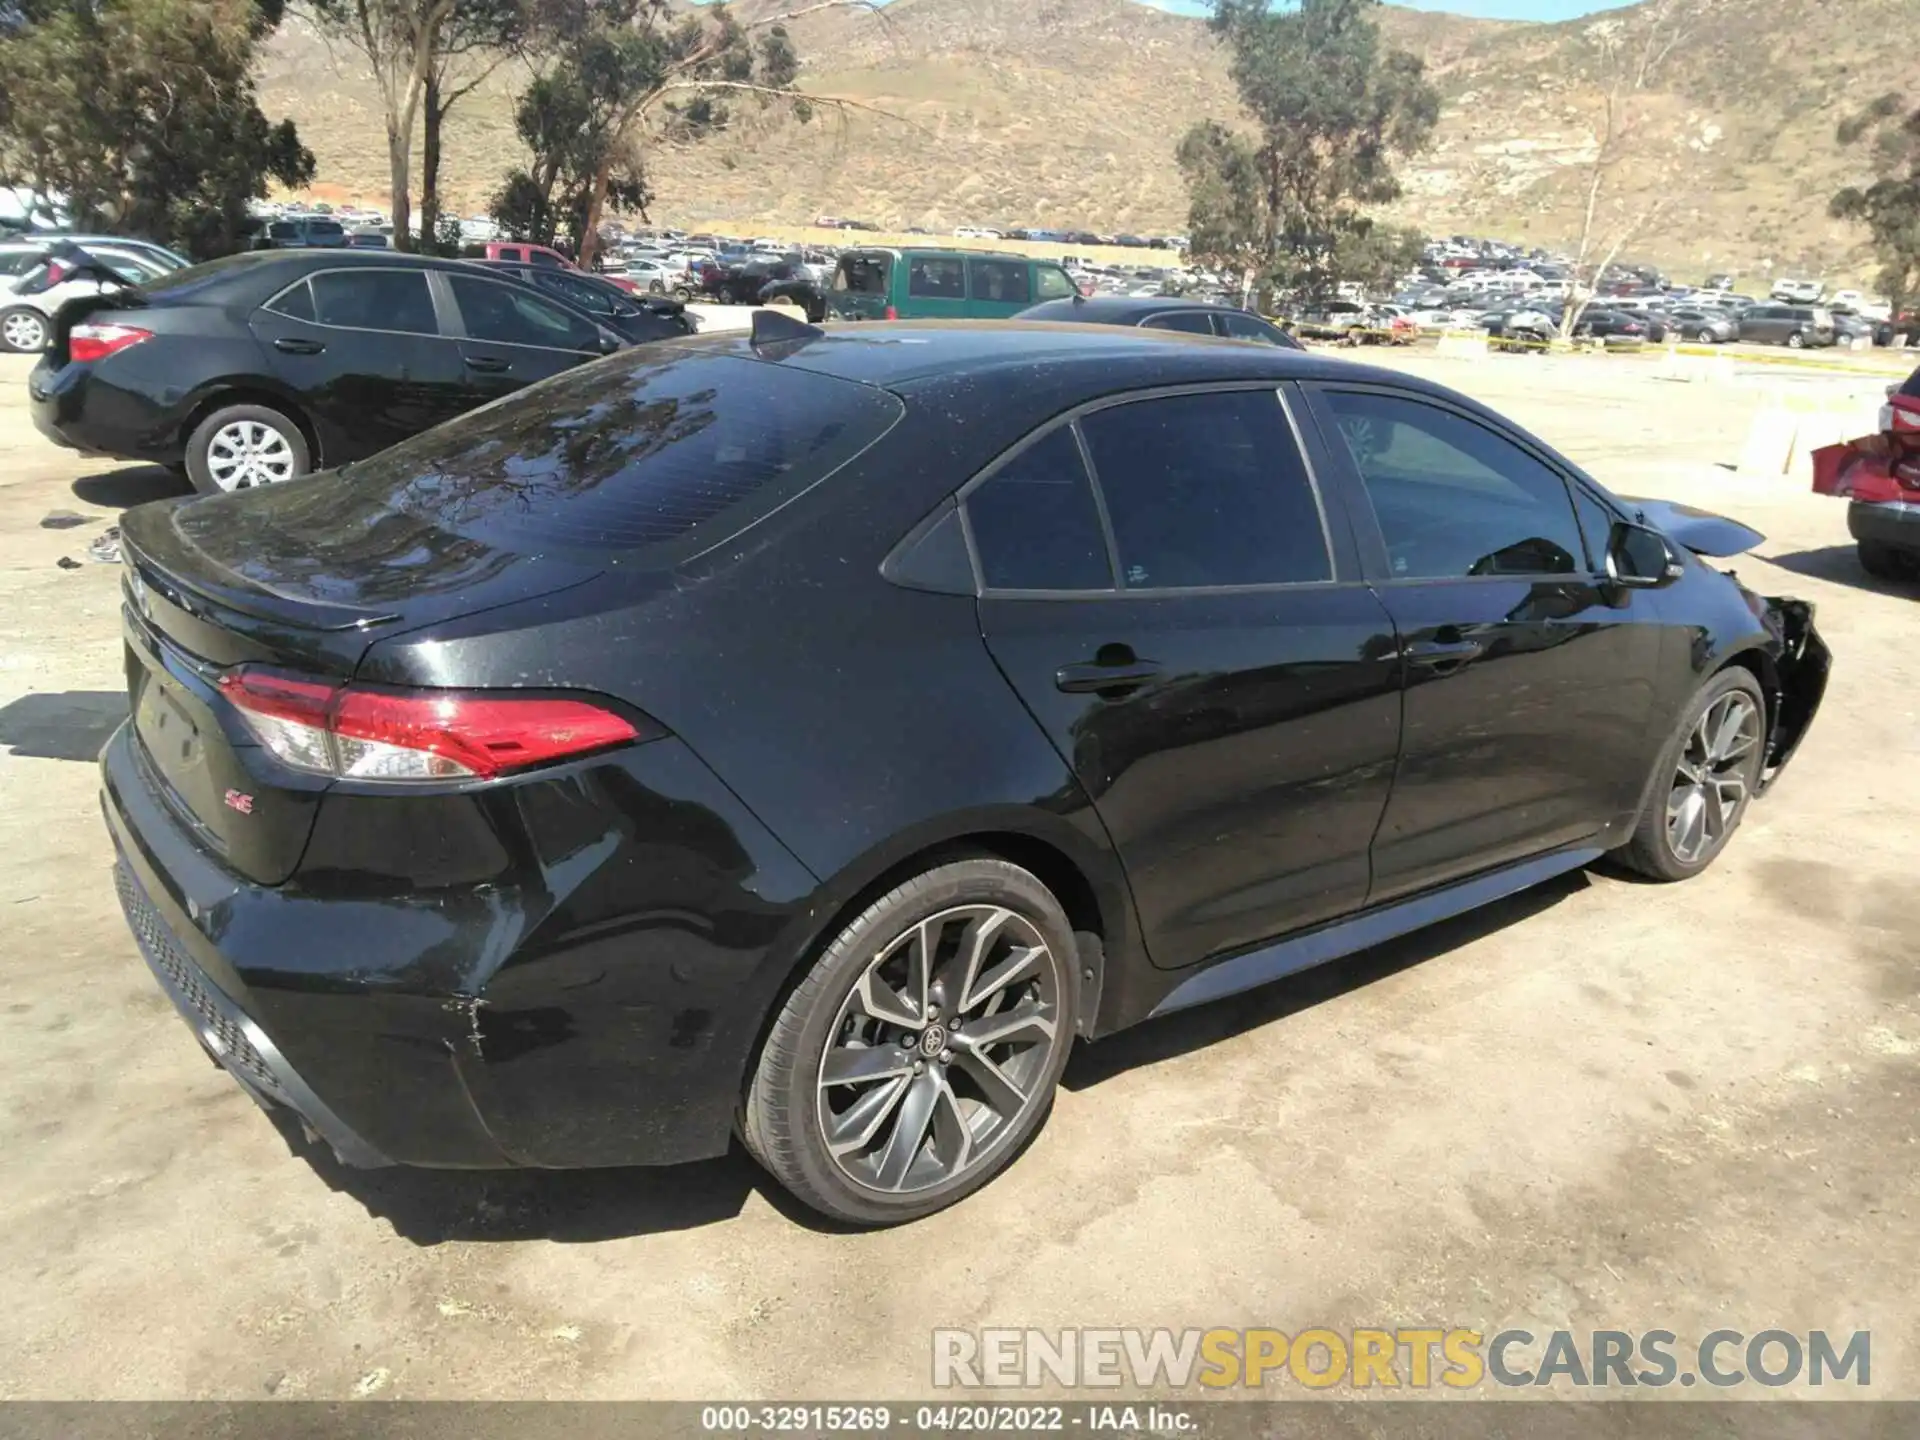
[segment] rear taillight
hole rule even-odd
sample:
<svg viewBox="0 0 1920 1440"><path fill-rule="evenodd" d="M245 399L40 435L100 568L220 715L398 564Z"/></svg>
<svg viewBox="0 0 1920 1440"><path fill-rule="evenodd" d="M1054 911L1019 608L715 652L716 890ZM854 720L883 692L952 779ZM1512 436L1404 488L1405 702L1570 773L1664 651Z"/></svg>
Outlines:
<svg viewBox="0 0 1920 1440"><path fill-rule="evenodd" d="M1908 432L1920 432L1920 395L1910 395L1896 392L1890 398L1889 413L1886 428L1893 431Z"/></svg>
<svg viewBox="0 0 1920 1440"><path fill-rule="evenodd" d="M604 708L582 700L476 692L388 690L341 686L250 665L221 675L218 686L259 741L283 763L305 772L347 779L407 782L486 779L657 736Z"/></svg>
<svg viewBox="0 0 1920 1440"><path fill-rule="evenodd" d="M70 361L89 362L100 360L152 338L152 332L138 327L108 323L83 323L74 326L69 335L68 350Z"/></svg>

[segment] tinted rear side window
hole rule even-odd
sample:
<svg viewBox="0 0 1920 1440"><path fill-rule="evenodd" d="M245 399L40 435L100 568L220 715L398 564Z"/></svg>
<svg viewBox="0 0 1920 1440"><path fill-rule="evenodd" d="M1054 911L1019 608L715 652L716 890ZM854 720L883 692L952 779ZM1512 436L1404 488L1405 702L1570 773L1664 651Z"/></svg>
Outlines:
<svg viewBox="0 0 1920 1440"><path fill-rule="evenodd" d="M647 563L670 564L712 548L823 480L888 431L904 413L900 401L885 391L783 366L737 358L652 347L545 382L533 398L506 402L424 433L342 473L358 495L378 490L388 507L429 519L444 529L516 552L553 546L585 552L642 552Z"/></svg>
<svg viewBox="0 0 1920 1440"><path fill-rule="evenodd" d="M1317 498L1277 395L1268 390L1163 397L1120 405L1088 415L1080 421L1113 527L1124 585L1130 588L1181 588L1326 581L1333 575Z"/></svg>
<svg viewBox="0 0 1920 1440"><path fill-rule="evenodd" d="M1007 462L968 496L966 510L986 587L996 589L1045 590L1111 589L1113 581L1098 512L1080 452L1071 430L1061 426Z"/></svg>
<svg viewBox="0 0 1920 1440"><path fill-rule="evenodd" d="M1214 332L1209 315L1203 312L1191 311L1187 312L1172 312L1151 316L1142 322L1142 327L1211 336Z"/></svg>
<svg viewBox="0 0 1920 1440"><path fill-rule="evenodd" d="M368 270L327 271L310 277L317 321L322 324L346 328L425 334L439 333L426 275L418 270Z"/></svg>
<svg viewBox="0 0 1920 1440"><path fill-rule="evenodd" d="M913 257L909 264L909 294L916 297L933 298L965 299L966 293L963 264L957 259L940 257Z"/></svg>

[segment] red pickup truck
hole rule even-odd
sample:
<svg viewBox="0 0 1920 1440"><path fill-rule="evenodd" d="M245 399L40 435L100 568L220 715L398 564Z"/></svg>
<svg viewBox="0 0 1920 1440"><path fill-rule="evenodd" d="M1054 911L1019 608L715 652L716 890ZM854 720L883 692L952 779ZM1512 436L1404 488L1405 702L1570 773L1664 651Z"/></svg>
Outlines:
<svg viewBox="0 0 1920 1440"><path fill-rule="evenodd" d="M556 250L543 245L520 242L493 241L483 244L484 256L472 257L549 266L578 271L580 267ZM596 277L630 293L638 293L638 285L622 276L607 274Z"/></svg>

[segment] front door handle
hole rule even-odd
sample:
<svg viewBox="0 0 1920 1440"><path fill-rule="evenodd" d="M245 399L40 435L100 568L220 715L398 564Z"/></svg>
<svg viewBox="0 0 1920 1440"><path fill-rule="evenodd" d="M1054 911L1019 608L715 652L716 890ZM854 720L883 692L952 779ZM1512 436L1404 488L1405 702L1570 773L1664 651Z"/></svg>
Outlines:
<svg viewBox="0 0 1920 1440"><path fill-rule="evenodd" d="M1078 663L1062 666L1056 672L1055 682L1058 689L1069 694L1094 694L1117 696L1142 688L1160 677L1162 670L1156 662L1135 660L1116 664Z"/></svg>
<svg viewBox="0 0 1920 1440"><path fill-rule="evenodd" d="M503 359L487 356L469 356L464 359L467 368L482 373L502 373L508 370L509 362Z"/></svg>
<svg viewBox="0 0 1920 1440"><path fill-rule="evenodd" d="M307 356L321 354L325 348L323 343L309 339L290 337L281 337L273 341L275 348L286 353Z"/></svg>

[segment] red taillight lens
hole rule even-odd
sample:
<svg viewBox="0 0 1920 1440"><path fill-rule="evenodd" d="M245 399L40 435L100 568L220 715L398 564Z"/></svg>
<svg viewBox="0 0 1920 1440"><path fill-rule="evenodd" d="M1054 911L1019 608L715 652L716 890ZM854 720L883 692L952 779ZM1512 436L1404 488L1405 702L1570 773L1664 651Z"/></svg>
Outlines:
<svg viewBox="0 0 1920 1440"><path fill-rule="evenodd" d="M100 360L152 338L152 331L126 325L81 323L73 327L69 335L68 348L70 360L77 362L88 362Z"/></svg>
<svg viewBox="0 0 1920 1440"><path fill-rule="evenodd" d="M890 304L886 306L883 316L884 320L894 321L899 319L897 308L894 305Z"/></svg>
<svg viewBox="0 0 1920 1440"><path fill-rule="evenodd" d="M218 685L262 744L286 764L303 771L342 778L410 782L494 777L650 737L625 718L583 700L463 692L378 690L342 687L249 665L222 675Z"/></svg>
<svg viewBox="0 0 1920 1440"><path fill-rule="evenodd" d="M1902 432L1920 432L1920 396L1897 393L1890 397L1889 429Z"/></svg>

